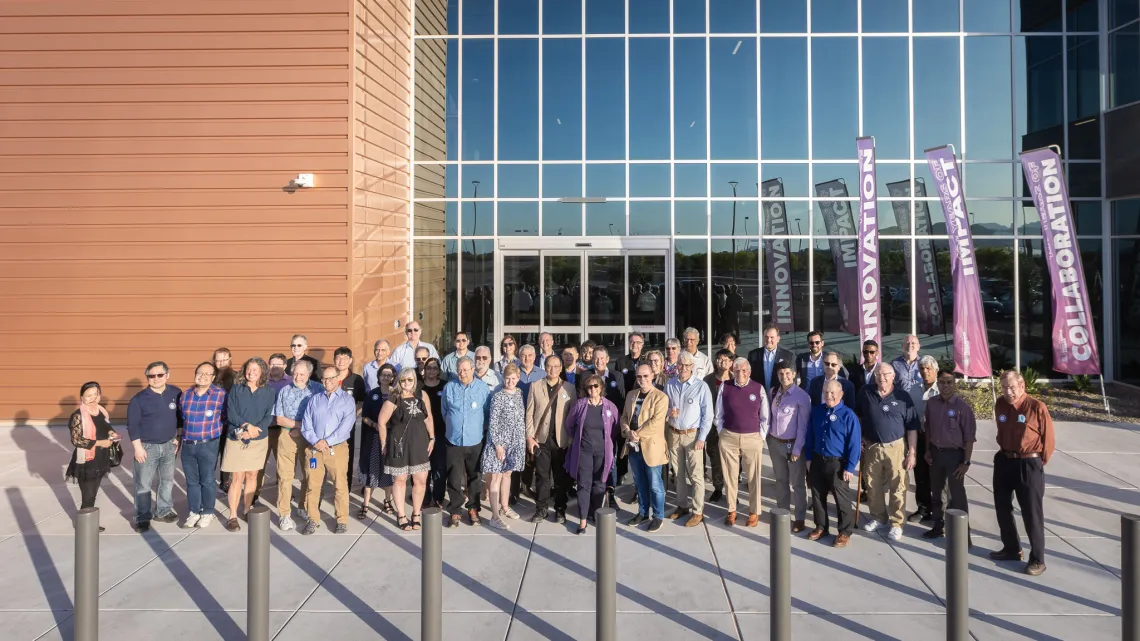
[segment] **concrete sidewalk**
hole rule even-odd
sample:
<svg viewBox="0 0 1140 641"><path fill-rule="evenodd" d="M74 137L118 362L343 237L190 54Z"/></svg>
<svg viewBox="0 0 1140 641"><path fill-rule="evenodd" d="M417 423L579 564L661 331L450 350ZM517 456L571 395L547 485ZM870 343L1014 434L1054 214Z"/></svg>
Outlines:
<svg viewBox="0 0 1140 641"><path fill-rule="evenodd" d="M982 423L968 488L975 547L971 548L971 630L975 639L1109 639L1120 637L1119 513L1140 511L1140 429L1108 424L1058 423L1057 453L1046 469L1047 573L1035 579L1021 573L1022 563L994 563L985 556L999 545L991 490L994 423ZM146 536L131 531L132 494L129 469L118 468L104 484L98 502L107 531L101 537L101 638L151 640L165 638L244 639L246 532L229 534L217 522L208 530L188 530L158 522ZM723 503L706 507L706 523L691 529L670 521L655 535L621 525L632 515L624 502L618 526L618 637L659 641L699 639L768 639L768 526L725 528ZM509 532L466 526L444 532L444 638L473 640L590 639L594 636L594 530L576 537L573 524L512 522ZM278 640L310 640L332 631L338 639L417 639L419 634L419 532L404 534L386 514L362 522L351 517L348 535L331 534L331 501L324 501L323 528L314 536L278 532L273 516L270 625ZM72 639L73 528L79 489L63 483L62 472L72 451L66 429L24 427L0 431L0 550L4 579L0 584L0 626L5 640ZM793 537L793 637L839 639L918 639L944 636L944 541L930 543L918 537L926 528L908 525L900 543L859 531L846 550ZM181 469L176 474L175 507L184 515L186 504ZM772 508L770 468L765 464L764 510ZM525 520L532 513L528 499L518 509ZM276 490L269 486L262 497L272 503Z"/></svg>

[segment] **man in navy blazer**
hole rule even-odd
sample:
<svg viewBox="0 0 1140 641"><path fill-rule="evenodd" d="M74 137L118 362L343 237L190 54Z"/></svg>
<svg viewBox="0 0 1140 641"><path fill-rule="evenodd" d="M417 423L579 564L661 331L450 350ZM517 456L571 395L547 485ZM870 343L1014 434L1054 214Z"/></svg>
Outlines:
<svg viewBox="0 0 1140 641"><path fill-rule="evenodd" d="M824 383L831 380L838 380L842 389L842 400L850 407L854 406L856 391L851 381L838 374L842 367L842 361L838 352L828 351L823 354L822 358L824 369L824 374L813 379L807 391L813 407L823 403L823 391Z"/></svg>
<svg viewBox="0 0 1140 641"><path fill-rule="evenodd" d="M763 384L766 391L770 392L773 387L778 384L774 371L776 364L782 361L787 362L790 366L794 366L795 356L791 351L779 347L780 337L780 330L776 324L766 324L763 330L764 347L751 350L746 358L752 367L751 379Z"/></svg>
<svg viewBox="0 0 1140 641"><path fill-rule="evenodd" d="M807 336L809 351L800 354L796 357L795 368L798 380L798 385L805 391L809 391L811 382L816 378L822 376L825 372L822 362L824 354L824 347L825 343L822 332L818 330L811 330ZM847 368L841 362L839 376L844 379L849 378Z"/></svg>

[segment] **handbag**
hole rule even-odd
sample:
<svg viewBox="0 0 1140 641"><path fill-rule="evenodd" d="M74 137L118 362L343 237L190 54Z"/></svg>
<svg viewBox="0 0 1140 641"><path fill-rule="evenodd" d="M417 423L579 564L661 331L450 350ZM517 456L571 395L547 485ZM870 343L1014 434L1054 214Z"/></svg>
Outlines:
<svg viewBox="0 0 1140 641"><path fill-rule="evenodd" d="M121 466L123 451L119 440L117 440L112 442L111 447L109 448L109 459L111 468Z"/></svg>

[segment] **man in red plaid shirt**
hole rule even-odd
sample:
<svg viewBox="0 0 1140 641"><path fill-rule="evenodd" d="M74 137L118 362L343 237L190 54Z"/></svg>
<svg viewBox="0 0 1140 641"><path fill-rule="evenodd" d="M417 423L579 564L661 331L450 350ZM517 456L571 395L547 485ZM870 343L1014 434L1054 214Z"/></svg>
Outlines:
<svg viewBox="0 0 1140 641"><path fill-rule="evenodd" d="M181 395L180 403L181 416L184 429L181 446L181 460L185 476L189 511L183 526L204 528L209 526L213 519L217 485L214 473L219 453L219 443L225 423L226 391L213 383L216 370L211 362L203 362L195 369L195 386Z"/></svg>

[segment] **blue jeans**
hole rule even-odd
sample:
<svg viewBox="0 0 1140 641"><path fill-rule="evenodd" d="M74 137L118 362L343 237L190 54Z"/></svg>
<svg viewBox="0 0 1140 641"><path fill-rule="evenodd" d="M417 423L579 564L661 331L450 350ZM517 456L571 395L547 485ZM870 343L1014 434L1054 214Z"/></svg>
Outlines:
<svg viewBox="0 0 1140 641"><path fill-rule="evenodd" d="M213 514L216 500L217 484L214 472L219 454L218 438L205 441L183 441L180 456L185 476L189 513L202 515Z"/></svg>
<svg viewBox="0 0 1140 641"><path fill-rule="evenodd" d="M665 490L662 475L662 466L647 466L641 452L631 450L628 455L630 469L633 473L639 501L638 509L642 516L648 517L650 507L652 507L654 518L664 519Z"/></svg>
<svg viewBox="0 0 1140 641"><path fill-rule="evenodd" d="M172 497L176 440L173 439L165 443L141 443L147 455L146 461L140 464L132 457L133 462L135 518L136 524L149 523L154 516L165 516L174 512ZM152 513L151 487L157 473L158 479L157 498L157 514Z"/></svg>

